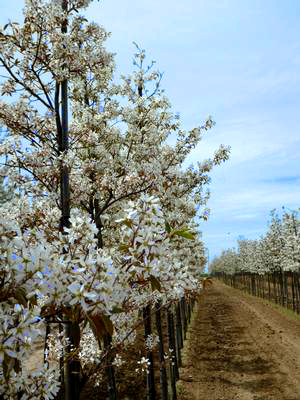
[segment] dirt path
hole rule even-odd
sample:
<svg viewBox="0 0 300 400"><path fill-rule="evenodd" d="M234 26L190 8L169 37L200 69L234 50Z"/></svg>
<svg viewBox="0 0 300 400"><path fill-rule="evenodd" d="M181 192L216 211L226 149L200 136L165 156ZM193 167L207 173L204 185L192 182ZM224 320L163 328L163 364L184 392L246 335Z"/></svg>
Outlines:
<svg viewBox="0 0 300 400"><path fill-rule="evenodd" d="M190 327L185 348L184 363L181 373L181 379L178 383L179 400L300 400L300 321L283 314L267 302L226 286L215 280L213 286L201 295L200 301L193 321Z"/></svg>

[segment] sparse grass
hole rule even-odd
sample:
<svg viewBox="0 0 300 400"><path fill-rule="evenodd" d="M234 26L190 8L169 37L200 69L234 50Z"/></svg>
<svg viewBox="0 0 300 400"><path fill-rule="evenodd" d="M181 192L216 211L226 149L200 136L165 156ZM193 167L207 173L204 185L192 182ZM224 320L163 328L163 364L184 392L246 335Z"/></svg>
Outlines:
<svg viewBox="0 0 300 400"><path fill-rule="evenodd" d="M264 299L258 298L261 300L266 304L268 304L270 305L283 315L288 317L294 320L299 321L300 321L300 314L298 314L292 310L275 303L266 299Z"/></svg>
<svg viewBox="0 0 300 400"><path fill-rule="evenodd" d="M278 304L265 298L266 299L256 296L252 295L247 292L243 290L238 288L234 288L231 286L227 285L222 282L223 284L232 289L237 290L244 294L244 295L249 297L251 298L255 298L262 303L270 306L277 310L280 314L297 321L300 321L300 314L298 314L292 310Z"/></svg>
<svg viewBox="0 0 300 400"><path fill-rule="evenodd" d="M181 381L178 381L176 384L176 391L179 397L180 396L184 397L189 394L188 393L188 392Z"/></svg>

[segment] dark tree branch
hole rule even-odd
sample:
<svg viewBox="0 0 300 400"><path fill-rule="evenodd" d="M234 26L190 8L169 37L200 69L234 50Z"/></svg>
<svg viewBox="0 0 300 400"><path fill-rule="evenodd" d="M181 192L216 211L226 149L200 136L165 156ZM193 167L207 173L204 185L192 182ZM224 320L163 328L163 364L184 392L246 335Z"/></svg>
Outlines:
<svg viewBox="0 0 300 400"><path fill-rule="evenodd" d="M4 58L0 57L0 61L13 79L14 79L15 82L21 86L34 97L38 100L47 108L52 110L52 109L48 103L30 88L23 82L19 79L17 77L12 71L11 69L6 63L3 59Z"/></svg>
<svg viewBox="0 0 300 400"><path fill-rule="evenodd" d="M153 184L153 182L151 182L148 186L144 188L137 191L126 194L117 198L110 202L107 200L104 206L100 209L98 213L95 217L95 219L102 214L105 210L118 201L125 199L125 198L133 196L144 192L150 188ZM110 199L112 198L111 196Z"/></svg>

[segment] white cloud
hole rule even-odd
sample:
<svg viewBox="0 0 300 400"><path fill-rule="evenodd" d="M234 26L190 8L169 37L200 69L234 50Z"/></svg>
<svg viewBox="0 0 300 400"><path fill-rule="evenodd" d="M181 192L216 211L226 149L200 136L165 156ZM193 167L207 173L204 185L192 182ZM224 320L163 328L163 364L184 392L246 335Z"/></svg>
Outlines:
<svg viewBox="0 0 300 400"><path fill-rule="evenodd" d="M216 169L212 175L210 206L212 210L211 218L203 227L203 234L213 253L217 254L221 248L234 245L235 238L240 234L249 235L253 238L265 231L269 212L272 208L284 205L292 209L299 205L300 192L298 180L286 178L300 176L300 80L299 69L300 65L299 16L295 11L295 0L280 2L254 0L242 2L237 0L190 0L182 2L172 0L135 1L127 2L117 0L98 2L94 1L87 13L88 18L103 25L113 35L108 41L108 49L117 52L118 72L127 72L131 70L131 61L134 50L133 39L145 49L150 61L155 59L160 70L165 72L162 84L175 108L181 114L184 128L189 129L202 123L208 113L212 114L217 124L215 128L206 134L199 147L194 150L187 164L211 156L221 143L231 145L232 152L230 161ZM0 5L1 23L19 18L24 1L12 0Z"/></svg>

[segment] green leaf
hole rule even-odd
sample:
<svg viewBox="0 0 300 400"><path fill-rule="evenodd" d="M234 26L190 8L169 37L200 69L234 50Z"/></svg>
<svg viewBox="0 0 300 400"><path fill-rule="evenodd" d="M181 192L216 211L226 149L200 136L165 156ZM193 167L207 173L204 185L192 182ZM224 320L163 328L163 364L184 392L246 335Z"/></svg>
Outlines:
<svg viewBox="0 0 300 400"><path fill-rule="evenodd" d="M150 279L152 291L159 290L157 291L161 291L161 285L158 279L152 275L150 275Z"/></svg>
<svg viewBox="0 0 300 400"><path fill-rule="evenodd" d="M165 224L165 228L167 233L170 233L171 232L171 228L168 222L166 220Z"/></svg>
<svg viewBox="0 0 300 400"><path fill-rule="evenodd" d="M22 287L18 287L15 291L14 297L18 302L18 304L23 305L25 308L27 305L26 290L23 288Z"/></svg>
<svg viewBox="0 0 300 400"><path fill-rule="evenodd" d="M113 334L113 324L109 317L106 315L102 315L102 317L106 331L111 337Z"/></svg>
<svg viewBox="0 0 300 400"><path fill-rule="evenodd" d="M111 311L112 314L118 314L124 312L124 310L122 308L115 306L114 305Z"/></svg>
<svg viewBox="0 0 300 400"><path fill-rule="evenodd" d="M68 307L63 307L63 313L67 318L68 320L72 321L73 319L73 312L72 308L67 306Z"/></svg>
<svg viewBox="0 0 300 400"><path fill-rule="evenodd" d="M30 298L29 297L29 301L30 305L34 305L34 306L38 305L37 301L37 297L38 296L34 295Z"/></svg>
<svg viewBox="0 0 300 400"><path fill-rule="evenodd" d="M119 246L119 250L123 252L128 252L129 248L130 247L126 244L120 244Z"/></svg>
<svg viewBox="0 0 300 400"><path fill-rule="evenodd" d="M175 235L179 236L192 240L196 239L195 238L195 234L185 229L181 230L177 230L172 233Z"/></svg>
<svg viewBox="0 0 300 400"><path fill-rule="evenodd" d="M72 321L71 332L72 338L75 348L78 348L80 343L81 335L80 331L80 327L78 323L73 323Z"/></svg>
<svg viewBox="0 0 300 400"><path fill-rule="evenodd" d="M3 374L6 381L6 383L9 379L9 362L10 356L9 358L5 352L4 354L4 358L2 364Z"/></svg>
<svg viewBox="0 0 300 400"><path fill-rule="evenodd" d="M10 378L10 373L13 368L14 368L16 359L10 356L6 353L4 353L4 358L2 363L3 373L5 380L8 382Z"/></svg>
<svg viewBox="0 0 300 400"><path fill-rule="evenodd" d="M101 331L102 323L100 327L99 324L96 319L96 316L94 316L87 314L87 318L90 326L96 338L97 338L100 342L102 338L104 333L103 328Z"/></svg>
<svg viewBox="0 0 300 400"><path fill-rule="evenodd" d="M128 219L126 219L122 221L122 225L123 224L130 228L131 230L132 226L132 220Z"/></svg>
<svg viewBox="0 0 300 400"><path fill-rule="evenodd" d="M13 367L15 372L17 373L21 372L22 368L21 370L21 362L17 359L15 359L14 367Z"/></svg>
<svg viewBox="0 0 300 400"><path fill-rule="evenodd" d="M112 336L113 332L113 325L109 317L105 315L101 314L89 314L88 317L90 324L91 327L94 332L95 336L100 340L102 339L104 335L108 333L108 334Z"/></svg>

